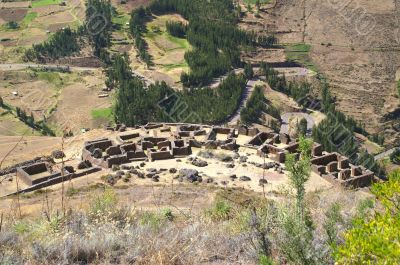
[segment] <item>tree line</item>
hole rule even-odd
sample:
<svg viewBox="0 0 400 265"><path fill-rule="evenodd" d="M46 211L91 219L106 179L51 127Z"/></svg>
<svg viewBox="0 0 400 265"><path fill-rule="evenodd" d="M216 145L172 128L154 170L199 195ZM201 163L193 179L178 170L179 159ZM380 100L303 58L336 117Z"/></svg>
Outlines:
<svg viewBox="0 0 400 265"><path fill-rule="evenodd" d="M356 121L337 110L327 84L325 83L322 90L322 111L326 114L326 118L313 128L312 137L313 135L314 140L323 145L324 149L329 152L338 152L348 157L352 163L365 166L367 168L373 171L379 176L385 175L385 173L381 166L376 162L373 155L369 154L366 150L360 149L355 137L355 132L360 132L360 126L358 126Z"/></svg>
<svg viewBox="0 0 400 265"><path fill-rule="evenodd" d="M35 44L29 49L25 53L25 60L32 61L44 62L49 59L56 59L67 56L70 56L80 51L80 46L79 42L80 32L78 32L69 28L65 28L56 32L46 41L42 43Z"/></svg>
<svg viewBox="0 0 400 265"><path fill-rule="evenodd" d="M180 38L184 38L186 35L186 31L187 33L188 26L181 22L175 21L167 21L166 25L166 29L168 33L175 37Z"/></svg>
<svg viewBox="0 0 400 265"><path fill-rule="evenodd" d="M94 55L98 57L105 63L109 63L109 56L106 49L110 44L112 25L111 18L114 11L109 0L89 0L86 4L86 16L84 25L80 26L75 30L68 27L57 31L45 42L39 44L35 44L25 52L25 60L32 61L44 62L47 60L55 60L64 57L74 55L80 51L82 43L82 38L88 38L94 50Z"/></svg>
<svg viewBox="0 0 400 265"><path fill-rule="evenodd" d="M149 20L149 10L144 8L142 6L132 11L130 21L129 23L130 27L130 32L134 40L135 45L138 52L139 58L149 67L152 63L152 59L147 49L147 44L143 38L143 35L146 31L146 27L145 23Z"/></svg>
<svg viewBox="0 0 400 265"><path fill-rule="evenodd" d="M182 91L176 92L164 82L158 82L147 87L138 77L132 75L127 56L116 55L113 61L113 65L107 72L108 77L107 82L118 87L114 109L116 121L125 123L130 126L144 124L155 121L164 122L187 122L210 123L222 122L236 110L240 101L242 92L246 84L246 78L242 75L236 75L232 73L215 89L208 88L186 89Z"/></svg>

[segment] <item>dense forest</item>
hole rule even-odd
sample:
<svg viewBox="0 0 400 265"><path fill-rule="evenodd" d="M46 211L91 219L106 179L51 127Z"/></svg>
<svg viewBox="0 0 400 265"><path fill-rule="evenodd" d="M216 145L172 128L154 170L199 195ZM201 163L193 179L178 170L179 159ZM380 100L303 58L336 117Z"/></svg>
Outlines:
<svg viewBox="0 0 400 265"><path fill-rule="evenodd" d="M116 121L125 123L130 126L143 124L154 121L214 123L222 122L237 109L242 92L246 84L246 78L242 75L236 75L232 73L216 88L186 89L180 92L176 92L164 82L153 84L146 88L143 82L138 78L132 75L127 56L118 56L113 59L113 65L107 73L108 77L107 83L112 84L119 88L117 92L115 107Z"/></svg>
<svg viewBox="0 0 400 265"><path fill-rule="evenodd" d="M49 59L58 59L58 58L72 55L80 51L79 41L80 31L79 33L69 28L65 28L58 31L53 34L48 40L43 43L38 44L34 44L31 49L28 49L25 54L25 59L29 61L33 61L44 62Z"/></svg>
<svg viewBox="0 0 400 265"><path fill-rule="evenodd" d="M234 68L241 67L242 63L240 59L240 48L244 46L255 45L259 39L255 34L250 34L238 29L237 26L238 17L233 4L230 0L211 1L193 0L195 1L181 0L155 0L150 4L149 8L153 14L179 13L189 22L186 28L173 24L169 24L169 30L173 35L180 36L185 34L187 39L194 49L186 52L185 59L190 68L190 73L182 73L181 78L182 83L188 87L194 87L203 86L209 83L212 78L225 74ZM260 38L264 44L272 39L270 38Z"/></svg>
<svg viewBox="0 0 400 265"><path fill-rule="evenodd" d="M174 37L183 38L186 36L186 31L187 33L188 26L184 24L181 22L171 21L167 21L166 26L167 31Z"/></svg>

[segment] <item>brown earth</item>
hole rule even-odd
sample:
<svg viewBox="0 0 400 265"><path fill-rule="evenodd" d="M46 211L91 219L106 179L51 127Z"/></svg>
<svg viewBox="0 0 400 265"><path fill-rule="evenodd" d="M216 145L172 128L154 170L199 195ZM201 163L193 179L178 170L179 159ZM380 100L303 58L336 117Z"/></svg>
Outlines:
<svg viewBox="0 0 400 265"><path fill-rule="evenodd" d="M121 0L113 0L111 1L113 5L113 6L117 6L128 13L140 6L146 6L152 1L148 0L126 0L126 4L121 4Z"/></svg>
<svg viewBox="0 0 400 265"><path fill-rule="evenodd" d="M392 113L399 108L399 102L395 95L395 85L396 73L400 68L400 2L391 0L375 1L362 0L352 1L332 1L324 2L313 0L278 0L260 14L262 18L255 18L253 14L246 15L240 27L262 33L275 33L281 43L299 43L304 42L311 45L310 57L321 73L329 80L332 93L336 97L338 108L346 114L365 124L368 131L372 133L384 133L387 138L386 145L394 145L400 141L400 119L397 114L390 118L385 118L388 113Z"/></svg>
<svg viewBox="0 0 400 265"><path fill-rule="evenodd" d="M13 9L0 9L0 19L5 21L8 22L13 21L18 22L22 20L25 16L27 12L27 9L23 8L17 8Z"/></svg>

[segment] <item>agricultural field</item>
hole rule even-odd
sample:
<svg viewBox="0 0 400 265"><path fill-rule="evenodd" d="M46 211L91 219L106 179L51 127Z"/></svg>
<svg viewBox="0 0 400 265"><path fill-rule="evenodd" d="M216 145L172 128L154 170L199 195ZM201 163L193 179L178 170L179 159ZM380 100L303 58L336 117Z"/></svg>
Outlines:
<svg viewBox="0 0 400 265"><path fill-rule="evenodd" d="M80 0L63 1L61 0L38 0L34 1L27 1L2 3L2 7L0 10L0 63L22 62L24 51L33 44L38 44L48 39L49 35L64 27L70 27L75 28L82 23L84 16L84 2Z"/></svg>
<svg viewBox="0 0 400 265"><path fill-rule="evenodd" d="M84 128L91 128L100 126L110 120L90 116L92 109L103 108L107 108L111 106L111 97L101 98L97 97L104 85L104 78L100 72L73 72L69 73L47 72L36 70L7 71L0 82L0 95L6 103L14 108L18 107L25 111L28 115L32 114L36 121L46 119L48 124L57 134L61 134L63 130L77 132ZM0 120L0 127L7 128L7 130L2 130L2 135L14 135L31 134L25 130L26 125L10 114L3 114ZM34 132L37 136L40 132Z"/></svg>
<svg viewBox="0 0 400 265"><path fill-rule="evenodd" d="M173 15L165 15L156 17L151 21L147 23L147 33L144 34L144 38L148 46L148 50L154 64L150 69L146 69L145 66L136 59L136 51L132 48L131 57L132 63L131 65L133 69L157 81L162 81L163 80L173 87L181 87L180 82L180 76L183 71L188 72L189 68L184 58L185 52L192 48L186 39L171 36L166 30L166 25L167 21L179 21L186 22L181 16L175 14Z"/></svg>

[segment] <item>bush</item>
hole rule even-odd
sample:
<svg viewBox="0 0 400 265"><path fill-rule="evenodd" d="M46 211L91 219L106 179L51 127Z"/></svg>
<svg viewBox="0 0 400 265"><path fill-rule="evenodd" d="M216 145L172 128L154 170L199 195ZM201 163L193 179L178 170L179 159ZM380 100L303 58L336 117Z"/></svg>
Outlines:
<svg viewBox="0 0 400 265"><path fill-rule="evenodd" d="M397 148L390 156L390 158L391 162L395 164L400 165L400 148Z"/></svg>
<svg viewBox="0 0 400 265"><path fill-rule="evenodd" d="M230 204L228 202L221 200L220 200L216 202L215 205L210 208L211 209L206 210L206 216L210 218L211 220L216 221L226 220L230 219L231 215L230 216L232 208Z"/></svg>

